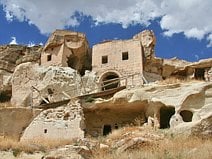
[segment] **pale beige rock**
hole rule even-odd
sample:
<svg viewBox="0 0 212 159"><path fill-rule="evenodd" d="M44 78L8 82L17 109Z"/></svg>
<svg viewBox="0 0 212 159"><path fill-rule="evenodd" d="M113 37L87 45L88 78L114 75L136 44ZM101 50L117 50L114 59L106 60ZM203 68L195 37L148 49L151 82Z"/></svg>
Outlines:
<svg viewBox="0 0 212 159"><path fill-rule="evenodd" d="M91 108L93 113L93 118L99 115L107 117L110 111L110 119L112 120L105 119L100 122L96 122L95 127L89 124L89 133L94 135L94 132L101 134L102 133L102 129L101 125L111 123L111 127L113 131L113 121L117 121L118 126L122 126L124 121L121 121L121 113L123 116L125 108L129 114L127 123L133 123L132 116L134 118L139 117L139 114L134 114L134 117L133 116L133 110L137 110L137 112L140 112L140 115L144 117L144 121L150 117L152 118L156 127L165 128L179 128L179 133L181 128L183 130L184 125L191 125L186 127L191 133L191 128L200 122L205 120L205 128L200 130L207 130L212 126L209 121L209 117L211 116L210 112L212 112L212 82L194 81L179 84L161 85L156 84L148 85L142 88L138 88L134 89L124 90L117 93L110 100L100 101L102 102L96 101ZM86 118L86 120L91 120L91 116ZM104 110L107 110L108 114L104 114ZM88 112L86 110L85 117L86 117ZM120 119L116 119L117 116ZM157 123L159 124L157 127Z"/></svg>
<svg viewBox="0 0 212 159"><path fill-rule="evenodd" d="M90 58L91 54L87 40L85 34L77 32L74 32L66 30L57 30L51 34L47 42L44 47L43 51L41 55L41 65L49 66L51 65L67 67L70 67L76 70L82 75L83 75L85 70L87 69L91 69L90 67L90 63L91 59Z"/></svg>
<svg viewBox="0 0 212 159"><path fill-rule="evenodd" d="M43 102L44 103L41 97L46 98L50 102L55 102L70 98L63 94L65 91L69 96L73 97L81 94L81 82L80 77L75 70L67 67L59 67L51 66L47 67L43 66L39 66L38 64L29 63L25 63L18 66L15 71L13 75L12 82L12 97L11 101L14 106L32 106L36 107Z"/></svg>
<svg viewBox="0 0 212 159"><path fill-rule="evenodd" d="M19 140L25 128L28 127L31 122L40 112L40 110L38 110L34 109L34 110L27 108L1 108L0 111L0 136L7 137L11 138L15 140Z"/></svg>
<svg viewBox="0 0 212 159"><path fill-rule="evenodd" d="M57 140L70 140L74 138L83 138L84 136L84 131L83 131L85 127L84 124L84 118L80 104L81 103L71 101L68 105L63 106L52 109L45 110L38 115L25 130L21 138L21 141L32 140L36 139Z"/></svg>

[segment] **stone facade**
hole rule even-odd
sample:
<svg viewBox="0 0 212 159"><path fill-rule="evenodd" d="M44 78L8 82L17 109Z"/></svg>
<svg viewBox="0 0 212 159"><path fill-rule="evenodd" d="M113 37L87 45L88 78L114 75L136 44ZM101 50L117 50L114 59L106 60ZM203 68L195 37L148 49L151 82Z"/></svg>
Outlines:
<svg viewBox="0 0 212 159"><path fill-rule="evenodd" d="M56 30L49 38L45 46L41 55L41 65L50 66L50 65L66 67L70 67L77 70L78 71L83 74L84 69L89 69L89 45L86 38L85 34L77 32L73 32L64 30Z"/></svg>
<svg viewBox="0 0 212 159"><path fill-rule="evenodd" d="M138 75L136 79L133 80L137 80L136 83L140 81L141 82L142 82L141 77L142 72L143 74L143 67L142 58L143 60L142 51L141 47L142 48L141 44L139 40L120 40L116 41L112 41L99 44L98 44L93 47L92 62L92 71L97 72L97 76L99 76L99 82L105 81L104 80L104 78L108 80L110 80L111 79L106 77L114 75L114 77L119 78L130 75L137 74L141 76L139 77ZM120 82L124 82L126 81L122 81ZM131 83L127 83L128 85Z"/></svg>
<svg viewBox="0 0 212 159"><path fill-rule="evenodd" d="M49 109L45 110L38 115L25 130L21 138L21 141L28 140L42 139L51 140L70 140L74 138L82 138L84 137L84 133L83 129L84 129L83 115L80 104L76 101L72 103L70 102L68 105L59 107L54 109Z"/></svg>
<svg viewBox="0 0 212 159"><path fill-rule="evenodd" d="M143 75L143 63L145 58L149 58L154 57L154 51L155 39L154 35L152 31L146 30L134 36L133 39L125 40L120 40L106 41L93 46L92 55L92 71L97 72L97 75L99 78L98 82L102 82L106 80L110 80L114 78L120 78L127 77L126 81L121 79L119 85L125 85L129 86L136 85L140 85L144 83L142 79Z"/></svg>

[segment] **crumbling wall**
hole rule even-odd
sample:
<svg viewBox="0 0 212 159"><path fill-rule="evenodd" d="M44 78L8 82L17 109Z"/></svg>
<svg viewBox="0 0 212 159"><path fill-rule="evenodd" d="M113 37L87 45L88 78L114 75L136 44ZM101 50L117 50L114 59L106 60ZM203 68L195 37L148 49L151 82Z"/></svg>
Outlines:
<svg viewBox="0 0 212 159"><path fill-rule="evenodd" d="M34 118L40 113L40 110L23 108L1 108L0 111L0 136L5 137L12 138L18 140L21 136L26 127L28 126L33 119Z"/></svg>
<svg viewBox="0 0 212 159"><path fill-rule="evenodd" d="M87 40L85 34L77 32L73 32L64 30L57 30L53 33L52 33L44 47L43 51L41 55L41 65L49 66L52 65L66 67L70 67L76 70L83 76L86 69L90 70L91 68L91 60L90 58L91 54Z"/></svg>
<svg viewBox="0 0 212 159"><path fill-rule="evenodd" d="M84 118L81 106L76 100L75 102L71 101L68 105L61 106L54 109L49 109L45 110L38 115L25 130L21 138L21 141L28 140L40 139L53 140L70 140L74 138L83 138L84 136Z"/></svg>

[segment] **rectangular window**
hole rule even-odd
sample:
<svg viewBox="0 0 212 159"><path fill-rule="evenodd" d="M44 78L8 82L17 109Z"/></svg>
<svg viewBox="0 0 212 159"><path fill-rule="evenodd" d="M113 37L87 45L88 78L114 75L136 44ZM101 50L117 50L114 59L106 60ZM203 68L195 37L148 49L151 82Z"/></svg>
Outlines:
<svg viewBox="0 0 212 159"><path fill-rule="evenodd" d="M104 64L108 63L108 56L102 56L102 64Z"/></svg>
<svg viewBox="0 0 212 159"><path fill-rule="evenodd" d="M52 59L52 55L47 55L47 61L51 61Z"/></svg>
<svg viewBox="0 0 212 159"><path fill-rule="evenodd" d="M122 55L122 60L128 60L129 56L128 58L128 52L123 52Z"/></svg>

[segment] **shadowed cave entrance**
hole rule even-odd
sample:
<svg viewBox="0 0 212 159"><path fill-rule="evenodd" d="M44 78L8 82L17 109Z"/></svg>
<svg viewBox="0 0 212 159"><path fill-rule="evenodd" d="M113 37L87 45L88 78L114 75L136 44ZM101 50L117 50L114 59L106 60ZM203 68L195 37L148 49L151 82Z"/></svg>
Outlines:
<svg viewBox="0 0 212 159"><path fill-rule="evenodd" d="M119 77L116 73L112 72L108 72L110 73L105 73L107 74L103 75L102 80L102 90L107 90L117 88L120 84L120 80L118 79Z"/></svg>
<svg viewBox="0 0 212 159"><path fill-rule="evenodd" d="M175 114L175 108L173 107L161 107L160 110L160 129L162 129L169 128L170 126L169 122L171 117L171 116Z"/></svg>
<svg viewBox="0 0 212 159"><path fill-rule="evenodd" d="M112 129L111 125L104 125L103 130L103 136L105 136L109 134L110 132L111 134Z"/></svg>
<svg viewBox="0 0 212 159"><path fill-rule="evenodd" d="M204 73L205 75L205 69L203 68L196 68L195 71L195 76L194 74L195 78L195 79L200 80L205 80Z"/></svg>

